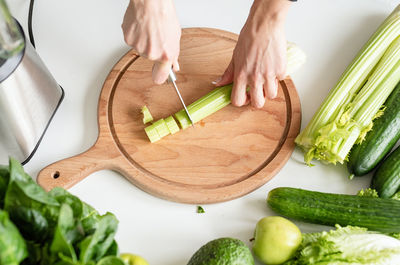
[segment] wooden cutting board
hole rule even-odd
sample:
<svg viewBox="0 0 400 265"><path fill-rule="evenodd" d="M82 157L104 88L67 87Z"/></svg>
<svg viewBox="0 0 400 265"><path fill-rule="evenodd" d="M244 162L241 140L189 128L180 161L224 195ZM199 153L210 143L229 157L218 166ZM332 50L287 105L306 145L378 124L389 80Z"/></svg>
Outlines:
<svg viewBox="0 0 400 265"><path fill-rule="evenodd" d="M140 108L146 104L156 120L169 116L182 108L174 89L170 84L154 85L151 79L152 62L137 55L134 51L130 51L116 64L105 81L100 97L98 109L99 135L94 146L82 154L56 162L43 169L38 176L38 183L47 190L57 186L68 188L74 185L95 171L109 169L119 172L139 188L156 196L178 202L203 204L230 200L245 195L266 183L285 165L294 148L294 138L299 134L301 115L300 103L294 84L290 78L280 82L278 98L266 102L264 109L256 110L248 106L240 108L228 106L190 128L151 144L145 135ZM237 38L235 34L215 29L191 28L184 30L181 38L180 71L177 75L177 82L185 102L190 104L214 88L211 82L222 74L230 61Z"/></svg>

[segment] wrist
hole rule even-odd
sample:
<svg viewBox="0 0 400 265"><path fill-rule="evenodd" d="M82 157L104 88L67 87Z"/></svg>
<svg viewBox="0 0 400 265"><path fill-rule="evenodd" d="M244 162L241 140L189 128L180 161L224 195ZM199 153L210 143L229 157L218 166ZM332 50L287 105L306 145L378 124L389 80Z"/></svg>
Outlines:
<svg viewBox="0 0 400 265"><path fill-rule="evenodd" d="M253 4L251 8L249 18L256 21L257 24L264 24L283 25L286 19L287 14L292 3L288 0L254 0Z"/></svg>

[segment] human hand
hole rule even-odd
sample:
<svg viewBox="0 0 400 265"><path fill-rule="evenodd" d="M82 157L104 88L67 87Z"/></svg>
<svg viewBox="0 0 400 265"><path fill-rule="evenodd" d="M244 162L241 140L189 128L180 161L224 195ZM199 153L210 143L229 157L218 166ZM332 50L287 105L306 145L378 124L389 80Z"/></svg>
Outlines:
<svg viewBox="0 0 400 265"><path fill-rule="evenodd" d="M278 80L285 79L286 65L286 41L284 27L285 17L291 2L286 0L255 0L251 9L250 14L240 34L230 63L222 77L214 83L217 86L222 86L233 82L233 86L231 98L233 106L242 106L251 102L252 106L258 108L262 108L265 103L265 97L272 99L277 96ZM249 95L246 91L247 87L250 87Z"/></svg>
<svg viewBox="0 0 400 265"><path fill-rule="evenodd" d="M172 0L130 0L124 18L122 26L125 42L138 52L142 56L154 61L153 71L152 76L155 83L160 84L164 82L168 77L171 66L175 71L179 71L178 59L180 48L181 29L175 12L175 8Z"/></svg>

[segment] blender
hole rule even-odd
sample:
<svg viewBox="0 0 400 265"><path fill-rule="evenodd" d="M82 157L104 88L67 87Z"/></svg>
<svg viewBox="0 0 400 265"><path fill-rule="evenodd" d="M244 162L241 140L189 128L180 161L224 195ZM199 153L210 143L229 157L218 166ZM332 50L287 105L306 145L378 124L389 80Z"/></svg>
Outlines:
<svg viewBox="0 0 400 265"><path fill-rule="evenodd" d="M32 45L27 39L21 26L16 19L12 17L4 0L0 0L0 164L8 164L8 157L13 157L23 163L27 163L31 158L37 149L50 122L62 100L64 95L64 91L58 84L40 58Z"/></svg>

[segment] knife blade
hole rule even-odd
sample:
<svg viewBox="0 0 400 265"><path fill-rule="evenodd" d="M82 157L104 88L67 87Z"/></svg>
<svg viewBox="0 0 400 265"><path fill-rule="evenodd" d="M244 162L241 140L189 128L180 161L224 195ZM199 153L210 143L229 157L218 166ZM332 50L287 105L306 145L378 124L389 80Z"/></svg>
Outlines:
<svg viewBox="0 0 400 265"><path fill-rule="evenodd" d="M172 68L171 68L169 73L169 77L168 80L172 83L179 98L181 103L184 108L186 113L189 118L190 122L192 123L192 127L194 127L194 123L192 118L187 108L185 103L184 102L179 90L176 84L176 76Z"/></svg>

